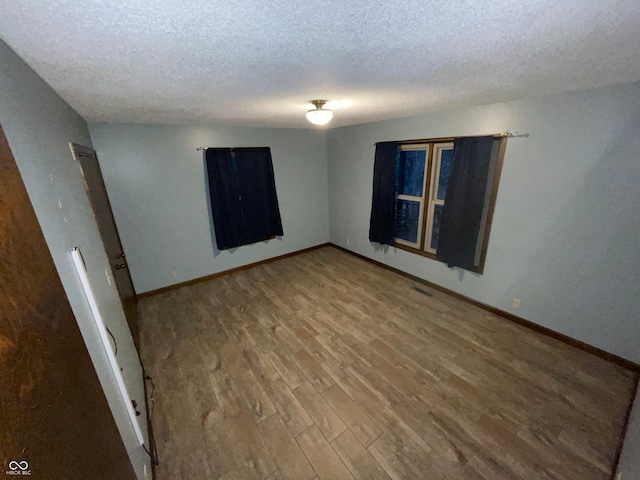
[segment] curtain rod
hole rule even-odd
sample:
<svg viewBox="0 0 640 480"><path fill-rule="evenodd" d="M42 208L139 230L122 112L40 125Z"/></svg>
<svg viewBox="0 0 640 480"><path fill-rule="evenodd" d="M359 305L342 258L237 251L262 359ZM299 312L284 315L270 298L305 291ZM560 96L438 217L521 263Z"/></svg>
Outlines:
<svg viewBox="0 0 640 480"><path fill-rule="evenodd" d="M491 136L499 138L503 137L512 138L516 137L521 138L526 138L530 136L529 133L510 132L506 131L507 132L495 133L497 134L480 135L470 136L472 135L461 136L443 137L439 137L428 139L419 139L405 140L397 141L397 143L405 143L430 142L440 140L455 138L470 138L478 136ZM383 142L375 142L371 145L376 145L379 143L385 143Z"/></svg>
<svg viewBox="0 0 640 480"><path fill-rule="evenodd" d="M196 147L196 151L202 151L206 150L210 148L221 148L225 149L225 148L230 150L233 151L237 148L265 148L265 147ZM266 148L270 148L271 147L267 147Z"/></svg>
<svg viewBox="0 0 640 480"><path fill-rule="evenodd" d="M486 135L475 135L478 136L490 136L497 137L520 138L526 138L530 136L529 133L525 133L521 134L518 132L503 132L499 133ZM439 137L431 139L406 140L398 141L398 143L410 142L423 141L430 141L442 139L455 138L469 138L474 136L468 136L446 137ZM213 147L197 147L195 151L203 151ZM385 143L383 142L375 142L371 145L375 145L378 143ZM233 151L235 147L230 147L230 150Z"/></svg>

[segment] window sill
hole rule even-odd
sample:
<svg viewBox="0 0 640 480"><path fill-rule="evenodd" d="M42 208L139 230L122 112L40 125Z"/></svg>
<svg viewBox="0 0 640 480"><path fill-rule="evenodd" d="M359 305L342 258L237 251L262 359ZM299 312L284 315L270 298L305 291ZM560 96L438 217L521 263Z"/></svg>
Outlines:
<svg viewBox="0 0 640 480"><path fill-rule="evenodd" d="M404 245L396 243L395 242L394 247L411 253L437 261L441 263L438 259L435 254ZM484 266L483 265L470 269L461 269L468 271L481 275L483 274Z"/></svg>
<svg viewBox="0 0 640 480"><path fill-rule="evenodd" d="M425 257L434 260L438 261L438 260L435 254L411 247L397 243L395 243L394 246L399 249Z"/></svg>

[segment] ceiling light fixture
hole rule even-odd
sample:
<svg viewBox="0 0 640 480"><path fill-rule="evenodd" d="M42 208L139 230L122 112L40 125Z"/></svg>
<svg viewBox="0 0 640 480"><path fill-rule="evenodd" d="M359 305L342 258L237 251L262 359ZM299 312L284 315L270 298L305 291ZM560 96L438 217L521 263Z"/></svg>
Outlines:
<svg viewBox="0 0 640 480"><path fill-rule="evenodd" d="M323 109L323 107L327 102L324 100L315 100L311 102L316 108L310 110L306 113L306 117L308 121L316 125L325 125L331 120L333 116L333 112L328 109Z"/></svg>

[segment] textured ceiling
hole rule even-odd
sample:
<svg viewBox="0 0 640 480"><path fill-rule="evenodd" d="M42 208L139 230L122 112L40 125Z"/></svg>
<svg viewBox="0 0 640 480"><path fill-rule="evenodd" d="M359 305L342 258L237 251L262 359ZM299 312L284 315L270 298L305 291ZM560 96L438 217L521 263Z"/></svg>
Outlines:
<svg viewBox="0 0 640 480"><path fill-rule="evenodd" d="M0 36L88 121L163 123L206 122L253 126L310 127L303 115L312 99L340 101L333 105L335 116L330 126L340 126L409 115L464 105L473 105L640 80L640 0L309 0L303 3L290 0L90 0L0 0Z"/></svg>

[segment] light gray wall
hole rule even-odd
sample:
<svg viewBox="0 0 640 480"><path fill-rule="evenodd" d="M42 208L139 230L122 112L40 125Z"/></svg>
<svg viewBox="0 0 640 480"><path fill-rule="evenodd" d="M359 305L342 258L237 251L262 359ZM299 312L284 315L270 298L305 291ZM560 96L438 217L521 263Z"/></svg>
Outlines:
<svg viewBox="0 0 640 480"><path fill-rule="evenodd" d="M327 161L326 156L326 133L321 130L247 128L202 125L182 126L113 124L91 124L89 128L98 156L136 290L140 293L201 277L327 242L329 238ZM270 146L272 154L276 185L284 232L284 237L221 252L216 249L212 237L205 182L203 152L195 150L202 146L221 147Z"/></svg>
<svg viewBox="0 0 640 480"><path fill-rule="evenodd" d="M74 246L79 246L85 259L90 280L96 295L98 304L105 317L105 322L118 340L118 359L123 368L128 389L141 406L145 402L140 367L130 333L115 288L108 285L105 274L108 264L78 166L72 157L68 142L92 146L86 122L74 111L0 39L0 121L21 174L65 290L113 414L138 477L143 480L143 464L149 465L148 457L137 442L119 393L105 353L69 253Z"/></svg>
<svg viewBox="0 0 640 480"><path fill-rule="evenodd" d="M336 129L328 132L329 190L331 241L366 256L633 361L640 362L640 187L640 84L628 85L457 110ZM368 241L374 153L373 142L405 139L488 134L506 130L531 133L529 138L513 138L508 141L484 272L482 276L447 267L441 263L401 250L377 248ZM514 296L522 300L518 311L511 307Z"/></svg>
<svg viewBox="0 0 640 480"><path fill-rule="evenodd" d="M91 125L90 130L102 164L114 211L138 291L143 292L328 241L328 196L332 242L629 359L640 363L639 327L640 201L640 85L634 84L530 100L498 104L330 130L327 145L323 131L230 128L206 126ZM491 133L508 129L531 133L531 138L509 140L495 213L485 272L482 276L448 269L440 263L401 251L375 249L367 240L375 141ZM90 313L67 252L78 244L86 256L90 277L110 327L119 338L119 352L133 348L115 290L107 284L104 273L108 265L76 165L72 161L67 141L91 145L85 122L0 41L0 118L92 358L137 473L146 458L136 444L126 416L90 322ZM264 146L271 146L285 234L283 238L219 254L212 246L206 202L202 157L195 146ZM620 471L637 472L639 427L637 407L630 425ZM521 310L511 309L513 296L522 299Z"/></svg>
<svg viewBox="0 0 640 480"><path fill-rule="evenodd" d="M621 476L620 480L629 480L640 479L640 385L637 391L633 408L627 429L626 437L617 471Z"/></svg>

